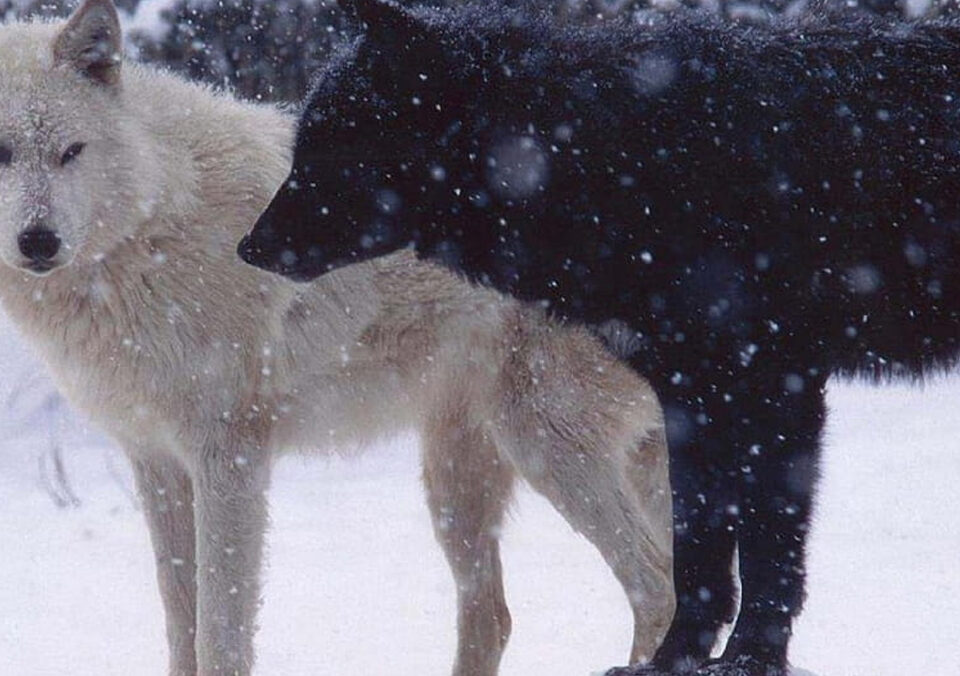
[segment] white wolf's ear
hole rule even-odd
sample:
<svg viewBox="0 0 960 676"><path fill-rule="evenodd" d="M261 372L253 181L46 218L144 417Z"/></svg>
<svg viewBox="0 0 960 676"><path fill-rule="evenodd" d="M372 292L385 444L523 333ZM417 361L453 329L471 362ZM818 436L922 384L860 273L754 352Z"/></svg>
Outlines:
<svg viewBox="0 0 960 676"><path fill-rule="evenodd" d="M117 12L112 0L84 0L68 21L55 40L53 47L55 62L69 64L93 81L108 85L115 85L119 80L121 66L122 36Z"/></svg>

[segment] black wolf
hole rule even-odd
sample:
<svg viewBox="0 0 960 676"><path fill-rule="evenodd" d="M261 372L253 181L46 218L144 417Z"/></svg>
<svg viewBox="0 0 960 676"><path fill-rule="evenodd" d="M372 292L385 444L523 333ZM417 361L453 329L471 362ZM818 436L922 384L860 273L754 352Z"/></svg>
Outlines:
<svg viewBox="0 0 960 676"><path fill-rule="evenodd" d="M675 502L678 611L649 674L702 668L708 674L782 674L792 625L803 601L805 548L824 422L824 388L829 375L914 378L955 364L960 334L960 26L954 22L892 23L873 20L814 21L746 29L685 15L646 26L557 27L552 21L497 7L459 11L404 10L389 2L355 1L368 30L319 75L301 118L293 171L239 251L247 261L302 280L407 245L484 283L549 306L556 315L594 325L655 386L667 412ZM719 662L705 667L718 627L735 613L731 560L738 550L743 599L736 627Z"/></svg>

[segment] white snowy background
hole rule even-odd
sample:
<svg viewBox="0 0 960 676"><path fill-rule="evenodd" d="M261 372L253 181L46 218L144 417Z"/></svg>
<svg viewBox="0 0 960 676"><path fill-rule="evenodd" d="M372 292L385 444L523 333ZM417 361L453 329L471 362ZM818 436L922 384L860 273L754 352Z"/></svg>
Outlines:
<svg viewBox="0 0 960 676"><path fill-rule="evenodd" d="M823 481L811 543L809 598L792 646L792 662L821 676L956 676L955 648L960 631L960 415L960 377L938 379L922 389L832 384ZM163 676L166 666L163 621L147 533L132 493L132 482L123 455L109 442L56 402L50 381L4 319L0 323L0 674L7 676ZM284 676L341 676L345 674L447 675L454 650L454 588L432 533L419 482L416 438L411 434L354 459L289 457L279 463L271 496L272 520L257 673ZM506 676L584 676L625 661L629 640L629 610L615 581L593 548L573 532L540 497L526 491L521 494L505 531L504 559L507 593L515 628L501 671ZM51 475L49 424L59 418L66 471L81 505L56 507L42 477Z"/></svg>

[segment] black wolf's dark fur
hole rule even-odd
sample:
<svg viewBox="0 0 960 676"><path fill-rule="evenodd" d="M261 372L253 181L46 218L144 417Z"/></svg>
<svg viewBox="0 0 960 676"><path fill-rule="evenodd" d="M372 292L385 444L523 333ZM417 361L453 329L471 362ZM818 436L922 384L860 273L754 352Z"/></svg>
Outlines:
<svg viewBox="0 0 960 676"><path fill-rule="evenodd" d="M240 251L247 261L307 279L337 265L374 256L412 242L420 253L527 300L545 300L557 315L598 325L620 319L631 332L617 341L638 371L653 381L667 412L675 498L678 613L655 663L662 671L706 660L718 628L732 613L731 555L739 547L743 610L716 674L733 674L735 657L753 674L784 666L791 624L803 601L804 551L824 419L824 386L830 374L915 377L955 362L960 331L960 24L948 23L886 24L864 21L748 29L681 17L650 27L556 28L551 22L500 9L410 14L366 0L359 3L369 30L319 77L301 120L293 173Z"/></svg>

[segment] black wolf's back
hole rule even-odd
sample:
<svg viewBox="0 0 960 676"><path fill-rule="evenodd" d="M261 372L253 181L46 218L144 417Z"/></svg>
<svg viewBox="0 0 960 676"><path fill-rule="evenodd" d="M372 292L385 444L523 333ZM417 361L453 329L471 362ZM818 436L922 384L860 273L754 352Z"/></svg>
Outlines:
<svg viewBox="0 0 960 676"><path fill-rule="evenodd" d="M501 28L463 29L490 33L482 53L458 37L466 68L445 83L451 92L461 92L457 79L476 78L471 110L453 107L468 142L446 158L448 170L478 146L486 149L496 166L473 178L480 208L460 210L430 205L440 217L420 232L421 248L500 288L530 299L547 299L558 313L591 322L623 318L653 342L682 338L722 344L725 351L762 340L772 325L803 338L833 370L920 370L955 353L960 292L954 265L960 255L958 74L960 67L960 30L955 23L881 24L866 21L750 31L688 19L645 28L621 28L610 34L551 31L532 20L519 24L501 19Z"/></svg>

